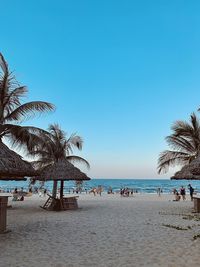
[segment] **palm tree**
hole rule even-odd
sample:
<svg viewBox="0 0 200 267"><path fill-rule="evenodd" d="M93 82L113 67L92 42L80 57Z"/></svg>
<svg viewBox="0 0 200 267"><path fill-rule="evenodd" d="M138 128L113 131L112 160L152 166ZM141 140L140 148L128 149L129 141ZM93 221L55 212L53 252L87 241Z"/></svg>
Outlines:
<svg viewBox="0 0 200 267"><path fill-rule="evenodd" d="M9 70L8 65L4 58L0 52L0 69L1 67L0 76L0 140L1 142L3 137L7 137L14 142L12 144L21 145L26 145L31 150L38 140L38 136L34 134L41 129L33 127L27 126L23 126L17 125L26 119L31 117L37 113L41 113L46 111L50 111L54 110L54 105L47 102L39 101L34 101L22 104L21 101L22 97L24 97L28 91L27 86L22 86L17 82L13 73Z"/></svg>
<svg viewBox="0 0 200 267"><path fill-rule="evenodd" d="M84 158L78 156L72 155L73 151L73 148L82 149L83 141L81 137L75 134L70 135L72 136L67 137L65 132L60 128L58 124L51 124L47 131L40 131L38 136L41 141L35 149L35 150L30 152L31 156L37 157L36 161L32 162L36 169L41 169L44 167L52 165L60 160L67 160L71 162L79 162L85 164L89 169L90 165ZM52 196L56 198L57 186L57 181L54 180L53 191Z"/></svg>
<svg viewBox="0 0 200 267"><path fill-rule="evenodd" d="M178 121L173 124L171 128L173 132L171 135L166 137L167 144L173 149L171 150L167 150L162 152L159 157L158 162L158 173L167 172L170 166L172 167L176 165L185 165L189 163L199 155L200 147L200 123L198 119L193 112L190 117L189 123L184 121Z"/></svg>

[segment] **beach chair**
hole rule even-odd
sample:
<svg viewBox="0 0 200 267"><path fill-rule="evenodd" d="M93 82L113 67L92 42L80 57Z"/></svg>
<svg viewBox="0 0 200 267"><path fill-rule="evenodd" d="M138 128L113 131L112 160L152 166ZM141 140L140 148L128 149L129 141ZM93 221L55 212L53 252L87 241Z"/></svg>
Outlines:
<svg viewBox="0 0 200 267"><path fill-rule="evenodd" d="M47 200L43 206L39 206L42 208L46 210L50 208L52 204L53 199L56 199L51 196L52 195L46 194L48 195L48 199Z"/></svg>
<svg viewBox="0 0 200 267"><path fill-rule="evenodd" d="M61 199L62 210L71 210L78 209L78 205L77 200L79 196L73 196L71 197L65 197Z"/></svg>
<svg viewBox="0 0 200 267"><path fill-rule="evenodd" d="M42 208L46 210L52 210L56 211L67 210L71 210L78 209L78 205L77 200L79 196L65 197L61 198L55 198L48 194L47 194L49 197L43 206L39 206Z"/></svg>

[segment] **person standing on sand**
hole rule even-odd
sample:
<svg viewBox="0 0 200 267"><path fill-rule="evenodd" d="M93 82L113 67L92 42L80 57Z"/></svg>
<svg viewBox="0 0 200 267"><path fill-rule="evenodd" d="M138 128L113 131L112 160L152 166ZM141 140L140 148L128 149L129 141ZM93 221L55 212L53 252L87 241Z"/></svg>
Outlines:
<svg viewBox="0 0 200 267"><path fill-rule="evenodd" d="M178 191L177 192L176 188L173 189L173 194L175 195Z"/></svg>
<svg viewBox="0 0 200 267"><path fill-rule="evenodd" d="M101 195L103 191L103 187L101 185L99 186L98 187L98 193L101 197Z"/></svg>
<svg viewBox="0 0 200 267"><path fill-rule="evenodd" d="M93 188L89 191L89 195L91 193L93 193L95 197L96 195L97 190L96 187L95 187Z"/></svg>
<svg viewBox="0 0 200 267"><path fill-rule="evenodd" d="M121 187L120 191L120 195L122 198L123 194L123 189Z"/></svg>
<svg viewBox="0 0 200 267"><path fill-rule="evenodd" d="M191 201L193 201L193 197L194 189L191 185L190 183L188 186L188 188L190 192Z"/></svg>
<svg viewBox="0 0 200 267"><path fill-rule="evenodd" d="M46 197L47 191L46 187L44 190L44 197Z"/></svg>
<svg viewBox="0 0 200 267"><path fill-rule="evenodd" d="M186 196L185 188L182 186L180 190L180 195L181 195L183 200L187 199L186 198L185 196Z"/></svg>

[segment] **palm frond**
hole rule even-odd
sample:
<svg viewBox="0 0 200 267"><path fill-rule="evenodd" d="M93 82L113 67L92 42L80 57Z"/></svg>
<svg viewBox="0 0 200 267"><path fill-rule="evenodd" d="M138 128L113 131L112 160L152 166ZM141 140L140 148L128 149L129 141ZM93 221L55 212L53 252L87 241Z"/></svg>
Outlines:
<svg viewBox="0 0 200 267"><path fill-rule="evenodd" d="M187 123L188 122L182 121L176 121L172 126L171 128L173 132L174 135L178 136L182 135L180 136L188 136L188 135L190 136L193 131L193 130L192 126Z"/></svg>
<svg viewBox="0 0 200 267"><path fill-rule="evenodd" d="M9 71L7 63L4 58L2 54L0 52L0 66L2 71L0 75L0 111L1 109L0 119L2 122L2 119L4 111L4 99L8 93L9 89L11 88L14 83L15 85L14 76Z"/></svg>
<svg viewBox="0 0 200 267"><path fill-rule="evenodd" d="M42 141L40 137L28 131L28 127L24 127L16 125L4 125L8 127L7 128L6 134L4 136L9 139L10 142L12 146L17 148L21 148L21 147L26 150L27 149L30 151L34 150Z"/></svg>
<svg viewBox="0 0 200 267"><path fill-rule="evenodd" d="M1 52L0 54L0 66L1 68L4 73L8 73L9 71L8 72L8 67L7 63L4 58Z"/></svg>
<svg viewBox="0 0 200 267"><path fill-rule="evenodd" d="M53 104L47 102L39 101L31 101L33 102L29 102L22 105L17 108L7 116L5 117L5 121L21 121L26 119L30 119L30 117L32 117L37 113L53 111L55 108Z"/></svg>
<svg viewBox="0 0 200 267"><path fill-rule="evenodd" d="M49 132L43 129L37 127L31 126L23 126L23 128L28 130L30 133L37 134L39 137L44 138L47 136L49 136Z"/></svg>
<svg viewBox="0 0 200 267"><path fill-rule="evenodd" d="M48 128L48 130L51 134L51 139L54 140L55 143L59 143L65 141L66 135L65 133L60 127L57 123L53 124L50 124Z"/></svg>
<svg viewBox="0 0 200 267"><path fill-rule="evenodd" d="M74 133L72 134L71 135L67 140L66 139L64 146L65 144L65 149L67 154L73 153L73 147L75 148L79 148L77 149L82 150L83 143L83 139L79 136Z"/></svg>
<svg viewBox="0 0 200 267"><path fill-rule="evenodd" d="M10 92L8 92L4 99L4 107L6 114L4 115L5 117L13 111L16 107L20 106L20 98L24 97L25 95L28 91L26 86L21 86L16 88Z"/></svg>
<svg viewBox="0 0 200 267"><path fill-rule="evenodd" d="M31 134L36 135L43 140L42 141L38 141L38 144L30 151L29 155L37 158L36 163L38 162L39 165L43 164L51 164L52 162L56 162L59 160L68 160L74 163L80 163L84 164L87 168L90 168L88 161L81 157L73 155L69 155L71 151L72 154L73 152L72 146L76 147L78 146L79 150L82 146L82 138L76 135L77 134L72 134L67 140L66 137L65 132L62 130L58 124L52 124L48 126L48 131L41 130L37 128L33 127L31 129L31 127L27 129Z"/></svg>
<svg viewBox="0 0 200 267"><path fill-rule="evenodd" d="M72 135L71 135L70 139L69 139L71 144L76 148L79 148L77 149L82 150L83 144L83 139L79 136L75 134L74 134Z"/></svg>
<svg viewBox="0 0 200 267"><path fill-rule="evenodd" d="M71 156L66 156L66 159L72 163L79 163L83 164L89 169L90 169L90 165L88 161L81 157L73 155L69 155Z"/></svg>
<svg viewBox="0 0 200 267"><path fill-rule="evenodd" d="M189 155L186 153L182 153L184 152L166 150L161 153L158 160L158 173L160 174L161 172L166 173L171 165L171 167L172 167L176 165L183 165L188 163L193 159L195 158L195 155Z"/></svg>
<svg viewBox="0 0 200 267"><path fill-rule="evenodd" d="M167 136L166 139L167 142L170 147L176 150L189 153L194 153L195 151L195 146L194 148L193 143L184 138L180 136L170 135L171 136Z"/></svg>
<svg viewBox="0 0 200 267"><path fill-rule="evenodd" d="M190 117L190 125L188 122L182 121L178 121L174 123L172 127L171 127L174 132L173 134L177 136L182 136L189 137L189 138L193 137L199 140L200 140L200 125L199 121L196 116L195 113L192 113Z"/></svg>

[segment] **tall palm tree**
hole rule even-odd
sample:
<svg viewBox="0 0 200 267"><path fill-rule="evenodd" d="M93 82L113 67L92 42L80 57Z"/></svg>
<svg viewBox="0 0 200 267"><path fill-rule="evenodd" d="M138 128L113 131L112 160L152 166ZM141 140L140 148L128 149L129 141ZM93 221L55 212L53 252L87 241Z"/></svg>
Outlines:
<svg viewBox="0 0 200 267"><path fill-rule="evenodd" d="M70 135L72 136L67 137L66 133L60 128L58 124L51 124L47 131L43 130L38 133L41 141L35 149L35 150L30 152L31 156L37 157L36 161L32 162L36 169L40 169L44 167L52 165L60 160L67 160L71 162L79 162L85 164L89 169L90 165L84 158L78 156L72 155L73 151L73 148L82 149L83 141L81 137L75 134ZM56 197L57 187L57 181L54 180L53 193L52 192L53 197Z"/></svg>
<svg viewBox="0 0 200 267"><path fill-rule="evenodd" d="M19 145L26 145L31 149L36 142L37 144L38 138L36 134L35 136L35 131L39 131L39 129L34 127L28 127L18 125L23 121L31 117L37 113L41 113L46 111L50 111L54 110L54 105L47 102L39 101L34 101L22 104L21 101L22 97L24 97L28 91L26 86L22 86L17 82L13 73L9 70L8 65L4 58L0 52L0 116L0 140L1 142L3 137L7 137L12 140L14 144Z"/></svg>
<svg viewBox="0 0 200 267"><path fill-rule="evenodd" d="M185 121L178 121L173 124L171 128L173 132L171 135L166 137L166 140L169 146L173 150L167 150L162 152L159 157L158 162L158 173L167 172L170 166L172 167L176 165L185 165L189 163L199 155L200 149L200 123L198 119L193 112L190 117L189 123Z"/></svg>

